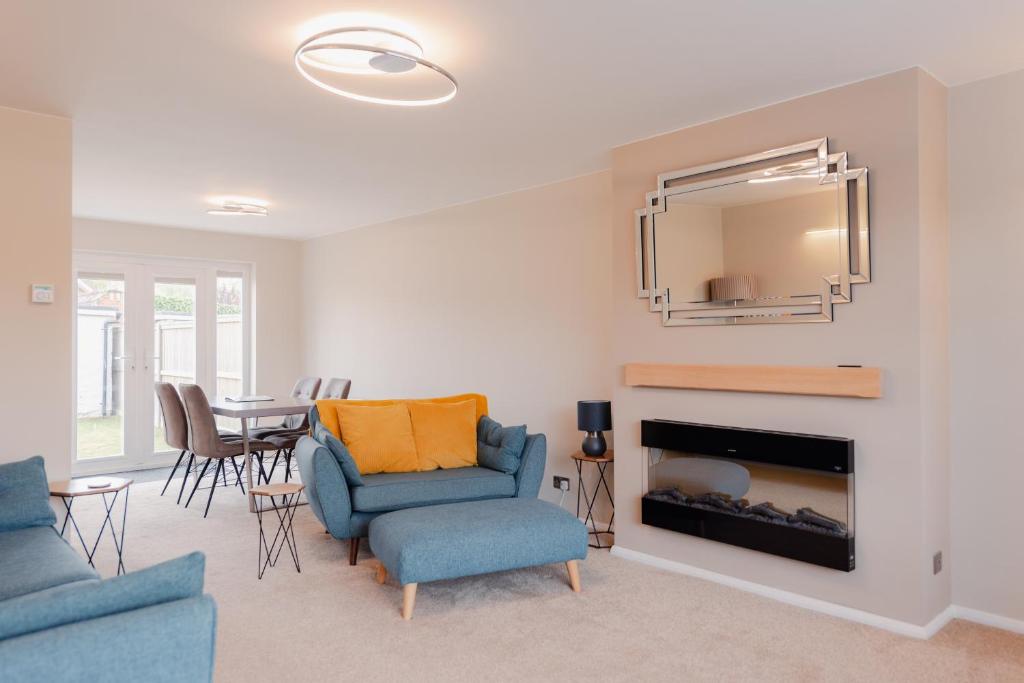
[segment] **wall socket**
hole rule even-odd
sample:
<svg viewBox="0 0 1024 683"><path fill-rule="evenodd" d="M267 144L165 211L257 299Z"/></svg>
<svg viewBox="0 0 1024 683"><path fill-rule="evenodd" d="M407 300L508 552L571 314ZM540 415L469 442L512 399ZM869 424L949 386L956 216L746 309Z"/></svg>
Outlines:
<svg viewBox="0 0 1024 683"><path fill-rule="evenodd" d="M570 482L569 478L558 476L557 475L553 477L553 487L562 491L566 491L566 492L570 490Z"/></svg>
<svg viewBox="0 0 1024 683"><path fill-rule="evenodd" d="M941 550L933 555L933 574L938 574L942 571L943 561L943 556Z"/></svg>

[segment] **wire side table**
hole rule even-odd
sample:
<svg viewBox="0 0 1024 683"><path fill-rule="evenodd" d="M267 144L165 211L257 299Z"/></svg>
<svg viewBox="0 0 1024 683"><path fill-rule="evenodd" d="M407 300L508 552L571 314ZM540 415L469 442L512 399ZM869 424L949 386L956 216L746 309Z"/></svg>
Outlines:
<svg viewBox="0 0 1024 683"><path fill-rule="evenodd" d="M299 496L305 487L300 483L289 482L255 486L250 489L250 494L256 503L256 512L259 526L258 579L262 578L268 566L275 566L282 550L287 545L297 572L301 574L297 545L293 527L293 523ZM272 539L268 544L268 532L264 528L264 517L271 510L275 513L278 524L277 530ZM281 497L282 504L275 504L274 497Z"/></svg>
<svg viewBox="0 0 1024 683"><path fill-rule="evenodd" d="M590 526L589 535L594 537L594 543L590 543L589 547L599 549L611 548L611 544L605 544L601 541L603 536L614 536L614 499L606 478L606 468L614 462L614 451L609 450L602 456L588 456L579 451L570 455L575 463L577 471L577 505L576 516L580 517L581 501L586 504L586 515L583 522ZM594 517L593 510L602 486L607 496L612 512L606 529L600 530ZM591 463L596 466L598 474L598 480L592 493L587 491L583 477L583 463Z"/></svg>
<svg viewBox="0 0 1024 683"><path fill-rule="evenodd" d="M49 482L50 495L61 499L65 509L65 517L59 533L63 537L70 523L86 555L89 565L95 568L94 558L105 531L109 528L109 533L117 553L117 576L126 573L123 561L124 545L124 535L126 523L129 489L134 480L115 477L96 476L92 477ZM101 495L105 516L95 540L91 545L86 541L80 528L72 513L72 504L77 497ZM120 530L115 524L114 508L122 492L123 492Z"/></svg>

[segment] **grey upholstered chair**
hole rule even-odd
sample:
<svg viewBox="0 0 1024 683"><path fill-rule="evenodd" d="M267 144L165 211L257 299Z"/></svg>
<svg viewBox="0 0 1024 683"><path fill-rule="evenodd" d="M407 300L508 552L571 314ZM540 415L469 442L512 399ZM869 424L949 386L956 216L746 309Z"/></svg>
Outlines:
<svg viewBox="0 0 1024 683"><path fill-rule="evenodd" d="M194 459L190 452L188 441L188 428L185 410L176 390L170 383L158 382L155 385L155 392L160 405L164 427L164 438L165 442L180 453L160 495L163 496L186 454L190 454L182 484L182 492ZM181 494L179 491L178 501L180 504Z"/></svg>
<svg viewBox="0 0 1024 683"><path fill-rule="evenodd" d="M155 385L155 392L160 405L164 428L164 439L167 444L180 452L177 460L160 495L164 495L167 489L183 459L188 456L181 486L177 499L177 504L181 501L188 474L195 471L195 458L189 446L189 434L187 417L184 406L176 389L169 383L158 381ZM217 430L221 437L227 440L234 440L241 439L240 435L229 430L221 430Z"/></svg>
<svg viewBox="0 0 1024 683"><path fill-rule="evenodd" d="M351 380L342 378L330 378L327 382L320 396L323 399L347 399L349 395L351 386Z"/></svg>
<svg viewBox="0 0 1024 683"><path fill-rule="evenodd" d="M224 460L231 459L238 483L241 484L241 470L235 458L244 454L244 446L241 440L223 438L219 432L207 398L202 388L194 384L180 384L179 388L187 416L189 428L189 447L193 458L205 458L206 460L186 503L186 508L192 499L211 462L216 461L217 463L204 515L207 516L218 479L224 472ZM276 445L257 439L249 439L249 452L254 453L276 449Z"/></svg>
<svg viewBox="0 0 1024 683"><path fill-rule="evenodd" d="M309 429L308 414L286 416L280 424L266 427L255 427L249 431L250 436L260 439L275 433L300 432L305 432ZM317 398L321 384L321 379L317 377L301 377L295 384L291 393L291 397L312 400Z"/></svg>

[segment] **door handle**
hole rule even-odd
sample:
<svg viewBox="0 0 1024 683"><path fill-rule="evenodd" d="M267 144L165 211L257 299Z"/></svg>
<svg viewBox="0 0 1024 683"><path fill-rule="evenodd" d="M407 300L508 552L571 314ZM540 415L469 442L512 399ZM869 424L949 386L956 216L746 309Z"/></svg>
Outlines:
<svg viewBox="0 0 1024 683"><path fill-rule="evenodd" d="M120 355L118 356L112 356L113 360L126 361L128 362L130 371L135 369L135 365L133 356L129 355Z"/></svg>

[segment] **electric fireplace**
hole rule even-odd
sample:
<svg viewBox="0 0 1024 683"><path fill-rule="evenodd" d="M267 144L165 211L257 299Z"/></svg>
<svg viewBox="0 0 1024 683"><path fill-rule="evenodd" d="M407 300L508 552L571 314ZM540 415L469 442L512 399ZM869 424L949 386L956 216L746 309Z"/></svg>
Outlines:
<svg viewBox="0 0 1024 683"><path fill-rule="evenodd" d="M844 438L728 427L656 419L642 421L642 441L647 457L647 491L642 500L642 523L649 525L844 571L851 571L855 568L854 518L854 441Z"/></svg>

